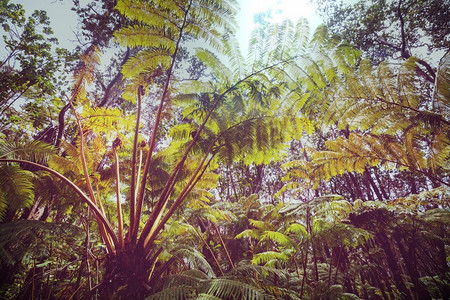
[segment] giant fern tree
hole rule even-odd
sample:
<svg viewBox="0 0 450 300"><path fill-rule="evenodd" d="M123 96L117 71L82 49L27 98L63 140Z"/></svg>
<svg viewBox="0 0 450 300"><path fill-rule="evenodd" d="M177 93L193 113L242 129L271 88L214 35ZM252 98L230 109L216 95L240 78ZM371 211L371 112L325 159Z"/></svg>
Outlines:
<svg viewBox="0 0 450 300"><path fill-rule="evenodd" d="M120 112L114 109L92 109L85 96L85 88L91 79L97 59L95 46L89 48L83 58L83 64L77 69L71 97L67 99L72 109L79 132L75 148L68 144L63 145L66 157L55 157L51 163L55 166L69 165L68 154L77 161L73 165L84 178L82 185L75 183L54 169L38 164L17 159L2 159L4 161L25 163L45 170L64 181L74 189L81 199L88 205L95 217L102 240L106 246L107 256L103 281L97 288L107 295L125 296L129 294L142 295L151 291L151 286L170 265L175 260L175 256L166 261L161 255L164 249L159 244L164 236L160 234L169 220L205 174L214 156L223 149L239 142L232 134L239 133L239 129L251 128L248 145L239 150L239 157L247 151L253 152L252 157L260 159L261 155L270 148L267 129L273 116L266 117L263 113L253 117L244 111L236 124L224 123L214 117L214 112L220 107L227 109L226 102L230 99L239 100L241 91L237 91L237 86L244 85L251 93L250 100L258 106L277 95L276 90L272 91L267 71L291 60L296 56L280 55L253 62L254 69L239 76L231 76L224 81L220 80L216 93L211 93L211 89L206 90L206 104L196 116L198 126L192 135L192 139L179 148L182 154L171 161L167 179L158 194L147 219L142 219L144 198L150 170L154 165L156 142L163 114L174 92L172 84L176 59L181 45L187 37L204 40L217 49L222 45L221 34L233 32L232 20L236 4L231 1L156 1L151 3L143 1L119 1L116 9L139 24L116 32L117 41L127 46L143 48L124 65L123 73L132 79L128 91L133 91L137 97L138 113L135 129L134 140L130 143L124 130L129 124L126 119L120 120ZM117 219L109 218L100 192L108 193L112 191L99 184L98 177L92 175L98 155L95 149L102 149L102 144L111 139L113 131L119 136L112 144L110 151L114 168ZM159 95L159 102L146 149L146 158L142 159L142 147L138 147L141 104L145 88L154 81L154 74L162 71L164 76ZM127 225L121 202L120 147L132 144L131 158L130 187L127 198L129 214L128 233L124 232ZM192 152L194 156L200 155L196 165L187 155ZM224 45L225 49L232 50L234 45ZM105 137L97 139L92 131ZM216 121L216 131L209 126ZM237 114L232 106L229 113ZM265 80L263 85L255 80ZM77 110L82 105L83 111Z"/></svg>

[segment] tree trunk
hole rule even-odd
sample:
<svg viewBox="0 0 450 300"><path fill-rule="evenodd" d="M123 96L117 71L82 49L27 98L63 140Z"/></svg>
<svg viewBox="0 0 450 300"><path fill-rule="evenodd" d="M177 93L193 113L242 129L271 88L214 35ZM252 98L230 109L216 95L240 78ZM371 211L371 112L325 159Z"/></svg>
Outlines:
<svg viewBox="0 0 450 300"><path fill-rule="evenodd" d="M395 255L392 249L391 245L387 236L384 232L375 233L376 239L385 253L385 257L392 274L393 274L393 278L396 285L401 294L401 297L409 297L410 294L405 284L399 271L400 267L397 262L398 260Z"/></svg>
<svg viewBox="0 0 450 300"><path fill-rule="evenodd" d="M402 242L403 238L402 232L396 231L394 235L396 240L397 245L403 258L406 269L409 275L414 286L414 291L419 300L431 300L431 297L427 290L425 285L420 281L419 277L420 277L417 269L415 253L415 241L413 237L412 241L408 244L408 250L405 249Z"/></svg>

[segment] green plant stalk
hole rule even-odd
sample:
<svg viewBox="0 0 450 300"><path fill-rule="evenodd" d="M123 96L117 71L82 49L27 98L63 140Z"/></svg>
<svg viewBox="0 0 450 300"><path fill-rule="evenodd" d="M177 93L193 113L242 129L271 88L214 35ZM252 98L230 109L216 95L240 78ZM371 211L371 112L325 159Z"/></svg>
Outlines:
<svg viewBox="0 0 450 300"><path fill-rule="evenodd" d="M84 141L83 130L82 126L81 121L75 109L71 100L70 99L69 103L74 112L75 117L79 128L80 144L80 156L81 158L86 184L92 201L96 206L97 204L96 198L91 184L88 170L85 156L84 145ZM97 222L99 225L100 233L107 247L108 251L114 252L114 248L102 223L98 219L96 214ZM118 245L114 243L116 248Z"/></svg>
<svg viewBox="0 0 450 300"><path fill-rule="evenodd" d="M118 221L118 237L119 241L120 249L124 249L123 227L123 219L121 206L120 199L120 186L119 165L119 158L117 152L117 150L114 146L113 149L116 165L116 198L117 204L116 202L117 207Z"/></svg>
<svg viewBox="0 0 450 300"><path fill-rule="evenodd" d="M248 75L234 84L222 93L217 99L212 106L208 113L203 122L199 127L197 131L191 142L185 151L183 156L175 168L168 180L161 194L161 196L154 210L147 221L142 231L140 238L138 242L138 246L142 246L142 241L155 239L154 238L145 237L150 233L150 228L157 225L159 229L155 231L157 234L159 230L161 230L164 225L154 224L155 222L156 215L161 213L160 211L162 204L160 204L160 200L165 201L163 197L166 197L166 194L171 194L167 192L171 185L171 181L175 179L179 171L184 164L190 151L195 144L199 138L200 134L206 125L207 122L218 105L224 98L227 94L237 88L237 86L244 82L248 79L264 71L275 67L279 65L287 63L295 59L297 57L294 57L278 62L270 66L265 67ZM143 193L143 188L141 184L141 193ZM173 204L171 208L177 208ZM144 174L145 176L145 168L144 170ZM170 215L174 213L172 211ZM144 182L144 177L143 178L143 184Z"/></svg>
<svg viewBox="0 0 450 300"><path fill-rule="evenodd" d="M197 176L198 172L200 171L205 159L209 153L204 157L204 158L201 164L195 173L192 177L189 183L188 183L172 205L167 213L159 224L153 224L156 226L151 235L149 235L144 246L144 249L146 252L149 251L152 244L156 238L158 234L164 227L169 218L171 217L177 208L181 205L185 198L192 190L196 185L201 178L208 167L214 156L212 155L199 175ZM195 177L195 179L192 183L192 181Z"/></svg>
<svg viewBox="0 0 450 300"><path fill-rule="evenodd" d="M193 226L194 229L197 234L200 238L204 244L208 249L212 256L215 262L216 263L221 274L223 276L225 275L220 265L220 264L217 259L216 256L211 248L198 230Z"/></svg>
<svg viewBox="0 0 450 300"><path fill-rule="evenodd" d="M235 267L229 253L226 245L218 228L215 224L216 223L212 222L214 228L219 237L220 240L223 246L226 253L228 259L232 268L234 269Z"/></svg>
<svg viewBox="0 0 450 300"><path fill-rule="evenodd" d="M130 199L130 227L129 231L131 231L134 227L136 208L136 183L139 182L139 170L138 173L138 178L136 181L136 160L138 145L138 137L140 121L143 89L142 86L139 86L137 96L138 96L136 124L135 129L134 138L131 167L131 176ZM128 234L127 239L130 240L131 238L131 234Z"/></svg>
<svg viewBox="0 0 450 300"><path fill-rule="evenodd" d="M166 183L165 187L155 207L145 225L138 243L139 246L143 245L145 249L150 240L157 235L158 231L157 230L159 223L158 221L161 217L164 211L165 206L172 191L176 182L175 179L182 165L181 164L188 157L186 152L183 158L176 167L171 176ZM201 169L212 148L216 141L213 141L210 146L196 170L170 209L177 203L180 201L180 198L184 199L187 194L184 195L194 181Z"/></svg>
<svg viewBox="0 0 450 300"><path fill-rule="evenodd" d="M186 25L188 16L192 1L189 1L185 14L182 26L181 26L179 35L169 69L167 71L167 76L161 99L156 116L154 126L151 137L149 143L149 150L144 168L138 197L137 202L135 219L133 228L131 228L131 239L132 243L135 243L140 220L143 201L145 190L146 182L149 171L152 156L155 145L156 140L156 136L161 118L162 112L164 106L165 100L169 90L169 85L175 64L178 51L180 47L181 42L183 35L183 31Z"/></svg>

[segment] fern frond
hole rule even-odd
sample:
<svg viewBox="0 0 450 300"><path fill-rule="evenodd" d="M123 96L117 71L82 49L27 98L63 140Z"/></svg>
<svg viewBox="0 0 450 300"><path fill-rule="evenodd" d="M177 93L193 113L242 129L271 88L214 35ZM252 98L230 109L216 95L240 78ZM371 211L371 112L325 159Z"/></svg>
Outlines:
<svg viewBox="0 0 450 300"><path fill-rule="evenodd" d="M88 47L85 52L81 56L81 62L79 66L77 66L74 72L72 88L70 100L71 102L75 102L77 100L84 104L87 102L86 95L86 85L88 85L93 81L95 76L94 73L96 69L100 62L99 52L100 52L97 46L93 45Z"/></svg>
<svg viewBox="0 0 450 300"><path fill-rule="evenodd" d="M175 285L177 286L173 286L165 288L161 291L152 295L145 299L151 300L149 299L162 300L179 300L190 299L194 294L195 290L192 286L184 285Z"/></svg>
<svg viewBox="0 0 450 300"><path fill-rule="evenodd" d="M177 250L173 252L173 255L179 257L183 257L188 259L189 263L191 263L193 268L195 268L203 270L207 274L209 278L211 278L215 277L215 274L211 266L205 258L202 253L196 250L196 249L184 247Z"/></svg>
<svg viewBox="0 0 450 300"><path fill-rule="evenodd" d="M259 230L251 229L247 229L243 231L234 237L236 238L234 239L252 238L256 240L260 240L259 239L261 235L261 231Z"/></svg>
<svg viewBox="0 0 450 300"><path fill-rule="evenodd" d="M209 281L205 283L200 292L204 294L212 295L221 299L269 299L268 295L261 289L245 283L238 281L227 279L218 278Z"/></svg>
<svg viewBox="0 0 450 300"><path fill-rule="evenodd" d="M308 237L308 233L305 226L301 224L297 223L292 223L286 228L285 233L287 234L292 233L298 236L304 237Z"/></svg>
<svg viewBox="0 0 450 300"><path fill-rule="evenodd" d="M265 241L268 240L276 243L282 245L282 246L287 248L291 248L295 247L295 243L294 242L291 238L284 234L280 232L272 231L267 230L262 233L261 237L261 241Z"/></svg>
<svg viewBox="0 0 450 300"><path fill-rule="evenodd" d="M33 141L24 143L9 141L4 141L0 143L0 158L18 159L27 160L39 163L42 163L48 160L51 156L55 154L53 146L44 142L36 140L37 141Z"/></svg>
<svg viewBox="0 0 450 300"><path fill-rule="evenodd" d="M191 14L196 23L202 26L209 24L216 24L227 32L234 33L238 27L236 21L233 19L229 19L229 17L237 13L237 9L232 5L237 3L233 1L226 2L228 1L217 0L213 1L200 0L192 3L192 10Z"/></svg>
<svg viewBox="0 0 450 300"><path fill-rule="evenodd" d="M436 85L435 90L435 100L433 104L434 109L441 114L448 120L450 119L450 58L450 53L447 52L445 56L440 60L439 67L437 73Z"/></svg>
<svg viewBox="0 0 450 300"><path fill-rule="evenodd" d="M176 24L172 23L170 16L165 9L155 10L155 5L145 1L131 0L122 0L118 1L115 8L128 18L135 21L142 22L147 25L151 27L157 27L170 26L175 29ZM171 14L177 15L181 17L182 13L177 5L171 1L166 1L166 7L172 2L173 5L170 6L171 10Z"/></svg>
<svg viewBox="0 0 450 300"><path fill-rule="evenodd" d="M212 295L211 295L203 293L199 293L196 299L199 300L221 300L223 299Z"/></svg>
<svg viewBox="0 0 450 300"><path fill-rule="evenodd" d="M254 264L258 264L256 265L262 264L266 264L271 261L275 260L280 261L287 261L289 257L288 258L287 254L273 251L265 251L265 252L254 254L254 255L251 261Z"/></svg>
<svg viewBox="0 0 450 300"><path fill-rule="evenodd" d="M172 53L170 49L163 47L153 47L152 50L145 50L140 52L136 55L132 57L124 64L122 68L122 72L126 77L131 78L135 77L142 73L151 72L155 71L158 67L162 67L167 68L170 64L170 56Z"/></svg>
<svg viewBox="0 0 450 300"><path fill-rule="evenodd" d="M132 115L125 116L123 111L119 108L113 108L93 107L95 108L86 107L83 111L82 116L84 121L83 124L85 127L90 129L97 133L104 133L110 136L111 135L117 134L117 132L124 131L129 132L133 130L135 123L135 117Z"/></svg>
<svg viewBox="0 0 450 300"><path fill-rule="evenodd" d="M9 265L20 263L26 253L29 253L30 256L42 256L42 250L45 245L45 240L47 236L52 240L56 240L58 236L58 242L82 236L83 230L73 225L67 224L58 224L32 220L17 220L19 221L8 222L0 225L0 236L2 237L0 240L0 259L4 264ZM73 256L76 252L71 253Z"/></svg>
<svg viewBox="0 0 450 300"><path fill-rule="evenodd" d="M32 182L32 173L22 169L16 165L5 164L0 167L0 193L3 200L1 206L5 209L0 209L0 220L3 219L6 210L6 206L13 211L22 208L26 208L31 206L34 200L34 186Z"/></svg>
<svg viewBox="0 0 450 300"><path fill-rule="evenodd" d="M146 26L138 25L134 25L134 26L123 28L115 32L115 36L119 44L129 47L134 47L141 46L159 49L160 48L165 49L172 53L175 47L175 42L173 37L165 34L158 30L153 29Z"/></svg>
<svg viewBox="0 0 450 300"><path fill-rule="evenodd" d="M237 41L234 37L228 37L224 42L224 55L229 59L230 65L234 67L232 77L230 78L243 78L247 73L247 66L245 61L242 55L239 47L239 43Z"/></svg>
<svg viewBox="0 0 450 300"><path fill-rule="evenodd" d="M215 77L219 78L222 81L227 85L234 79L232 71L212 52L205 49L199 49L196 53L197 57L207 66L211 69Z"/></svg>

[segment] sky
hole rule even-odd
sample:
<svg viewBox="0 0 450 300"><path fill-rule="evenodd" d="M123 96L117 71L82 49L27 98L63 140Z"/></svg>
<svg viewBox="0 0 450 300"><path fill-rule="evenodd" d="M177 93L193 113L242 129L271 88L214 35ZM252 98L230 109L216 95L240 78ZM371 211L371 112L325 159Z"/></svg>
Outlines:
<svg viewBox="0 0 450 300"><path fill-rule="evenodd" d="M309 21L311 30L320 25L321 21L320 17L316 14L314 9L309 0L238 0L240 7L240 11L237 16L237 21L240 27L237 33L237 38L240 43L240 48L246 55L247 46L250 34L254 27L253 16L257 13L272 10L272 22L280 22L287 18L291 19L295 24L300 17L306 17ZM50 19L53 30L60 43L59 46L71 50L76 42L75 32L77 31L77 15L69 9L72 5L72 0L9 0L13 3L19 3L23 5L27 14L31 14L35 9L46 10ZM87 0L82 0L81 3L87 3ZM0 51L5 51L1 48Z"/></svg>

